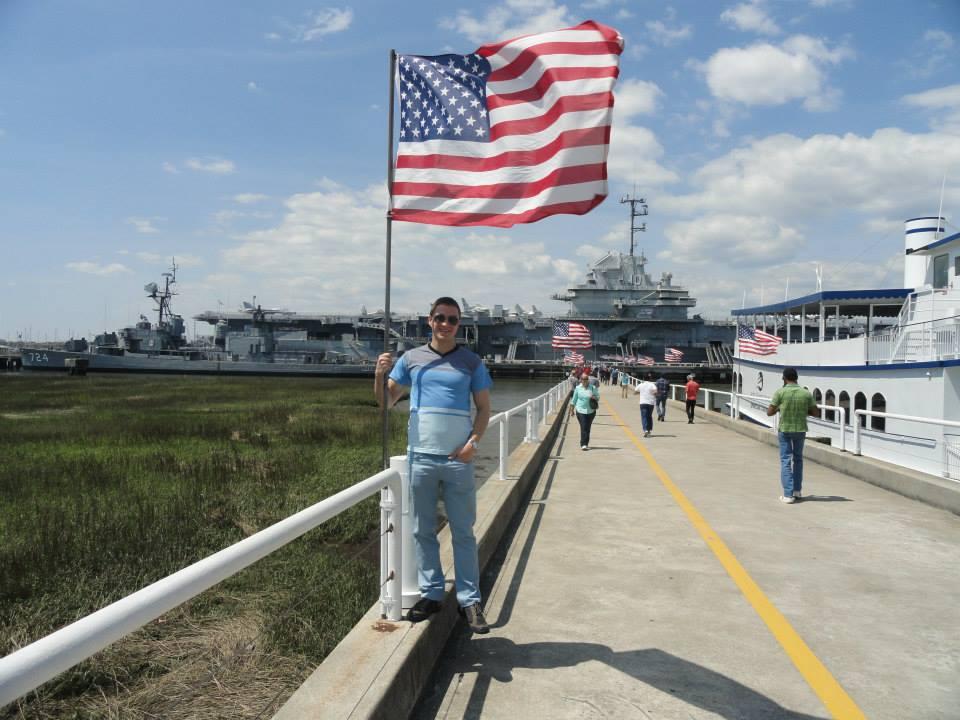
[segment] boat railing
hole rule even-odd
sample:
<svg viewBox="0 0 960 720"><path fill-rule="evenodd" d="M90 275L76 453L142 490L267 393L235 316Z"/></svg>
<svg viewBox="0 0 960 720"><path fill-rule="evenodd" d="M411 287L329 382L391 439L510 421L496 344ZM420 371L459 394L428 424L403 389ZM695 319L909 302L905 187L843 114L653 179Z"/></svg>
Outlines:
<svg viewBox="0 0 960 720"><path fill-rule="evenodd" d="M6 705L115 642L345 511L374 494L380 493L381 521L380 546L380 603L382 617L396 621L400 620L404 600L416 594L416 566L403 558L412 557L412 523L403 523L407 483L407 456L391 457L390 467L251 536L152 584L0 659L0 706ZM499 478L506 481L510 417L523 413L526 417L525 442L538 442L538 424L559 407L570 390L568 381L564 380L542 394L491 418L488 427L500 425Z"/></svg>
<svg viewBox="0 0 960 720"><path fill-rule="evenodd" d="M855 419L853 431L853 455L863 455L863 438L867 417L889 419L928 425L935 425L944 428L960 428L960 421L954 421L942 419L857 409L854 413ZM949 479L960 480L960 435L949 436L944 432L941 450L941 475ZM903 445L902 440L898 440L898 445Z"/></svg>
<svg viewBox="0 0 960 720"><path fill-rule="evenodd" d="M957 315L944 318L924 321L895 327L888 331L876 334L867 338L866 356L869 364L882 364L936 361L960 358L960 323Z"/></svg>

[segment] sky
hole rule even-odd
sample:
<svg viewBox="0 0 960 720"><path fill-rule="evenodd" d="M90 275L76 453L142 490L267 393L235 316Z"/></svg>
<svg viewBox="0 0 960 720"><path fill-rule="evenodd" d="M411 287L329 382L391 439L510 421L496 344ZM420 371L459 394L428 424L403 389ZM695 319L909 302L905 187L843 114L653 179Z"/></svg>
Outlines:
<svg viewBox="0 0 960 720"><path fill-rule="evenodd" d="M624 39L609 158L609 196L587 216L557 216L509 229L441 227L395 222L392 231L391 308L397 313L423 313L439 295L561 313L569 307L549 297L582 280L589 264L610 251L629 251L629 214L623 196L643 197L649 205L646 232L636 235L654 280L667 271L698 300L697 312L716 320L736 309L814 292L820 262L824 289L902 287L903 220L942 211L952 232L960 226L960 0L763 0L732 2L625 0L494 0L488 3L424 0L414 3L197 0L2 0L0 15L0 338L47 341L117 329L153 312L142 286L160 280L174 256L179 267L173 309L186 317L189 334L211 330L189 319L204 310L235 310L244 301L301 312L352 313L384 307L389 50L416 54L469 53L484 44L595 20L618 29Z"/></svg>

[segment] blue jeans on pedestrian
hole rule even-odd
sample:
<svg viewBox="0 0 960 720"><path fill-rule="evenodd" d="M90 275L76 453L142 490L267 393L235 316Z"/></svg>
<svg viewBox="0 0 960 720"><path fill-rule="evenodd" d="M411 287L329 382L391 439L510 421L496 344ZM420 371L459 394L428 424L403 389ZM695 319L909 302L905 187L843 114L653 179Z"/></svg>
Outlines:
<svg viewBox="0 0 960 720"><path fill-rule="evenodd" d="M597 413L581 413L577 410L576 414L580 429L580 443L581 447L589 445L590 437L591 427Z"/></svg>
<svg viewBox="0 0 960 720"><path fill-rule="evenodd" d="M781 482L784 497L792 497L794 493L802 492L803 466L803 448L805 440L805 432L778 432L781 467Z"/></svg>
<svg viewBox="0 0 960 720"><path fill-rule="evenodd" d="M441 602L445 595L444 575L440 560L440 548L436 530L438 500L442 497L452 538L456 593L459 605L464 608L481 601L479 582L480 578L477 545L473 530L476 517L476 490L473 464L452 460L442 455L411 453L410 472L410 501L413 535L418 567L418 583L422 597Z"/></svg>
<svg viewBox="0 0 960 720"><path fill-rule="evenodd" d="M656 400L656 408L657 414L659 419L665 420L665 415L667 399L666 397L658 397Z"/></svg>
<svg viewBox="0 0 960 720"><path fill-rule="evenodd" d="M642 426L644 432L651 432L653 428L653 420L652 415L654 406L647 404L641 404L640 407Z"/></svg>

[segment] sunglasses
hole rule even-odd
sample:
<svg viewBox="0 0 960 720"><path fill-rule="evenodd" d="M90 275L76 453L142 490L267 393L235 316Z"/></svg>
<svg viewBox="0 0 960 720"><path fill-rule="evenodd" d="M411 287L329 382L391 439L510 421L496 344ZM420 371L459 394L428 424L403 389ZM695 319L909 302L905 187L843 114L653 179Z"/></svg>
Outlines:
<svg viewBox="0 0 960 720"><path fill-rule="evenodd" d="M456 326L459 322L460 318L456 316L447 316L443 314L435 314L432 318L432 320L438 323L446 323L452 326Z"/></svg>

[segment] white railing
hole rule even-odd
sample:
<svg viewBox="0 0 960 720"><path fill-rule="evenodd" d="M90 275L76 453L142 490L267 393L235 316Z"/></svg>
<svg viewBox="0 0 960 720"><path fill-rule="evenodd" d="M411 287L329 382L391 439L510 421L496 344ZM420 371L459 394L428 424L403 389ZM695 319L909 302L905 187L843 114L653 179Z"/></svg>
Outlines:
<svg viewBox="0 0 960 720"><path fill-rule="evenodd" d="M565 379L544 393L515 407L497 414L491 417L487 426L488 430L494 426L499 424L499 453L498 472L500 480L507 480L507 463L509 455L510 420L512 416L524 413L526 418L526 430L524 442L539 442L538 429L540 423L545 422L548 415L554 412L571 389L569 380Z"/></svg>
<svg viewBox="0 0 960 720"><path fill-rule="evenodd" d="M401 474L393 467L366 479L247 538L142 589L15 652L0 659L0 706L7 704L111 644L225 579L231 576L377 492L381 492L381 523L384 530L381 537L381 605L383 615L393 621L401 618L402 518Z"/></svg>
<svg viewBox="0 0 960 720"><path fill-rule="evenodd" d="M864 410L859 409L854 411L855 420L854 425L854 443L853 454L858 455L863 454L863 430L869 430L861 427L861 417L865 426L867 416L885 418L930 425L935 425L945 428L960 428L960 422L948 420ZM955 464L957 449L944 435L942 443L940 469L941 476L960 481L960 475L954 473L952 469ZM902 434L896 442L900 447L904 444ZM937 439L933 439L934 445Z"/></svg>
<svg viewBox="0 0 960 720"><path fill-rule="evenodd" d="M412 522L404 522L403 516L409 512L404 503L408 485L406 456L391 457L391 467L214 554L0 659L0 706L7 704L144 625L231 576L377 492L381 493L381 521L380 600L382 617L400 621L403 609L418 598L416 563L403 561L413 557ZM526 412L527 430L524 442L538 442L538 425L557 409L570 389L565 379L546 392L491 418L488 426L500 424L499 479L506 479L510 416Z"/></svg>
<svg viewBox="0 0 960 720"><path fill-rule="evenodd" d="M914 362L935 361L960 357L960 326L954 317L920 322L894 328L888 332L879 333L870 337L868 341L867 357L871 364L880 364Z"/></svg>

